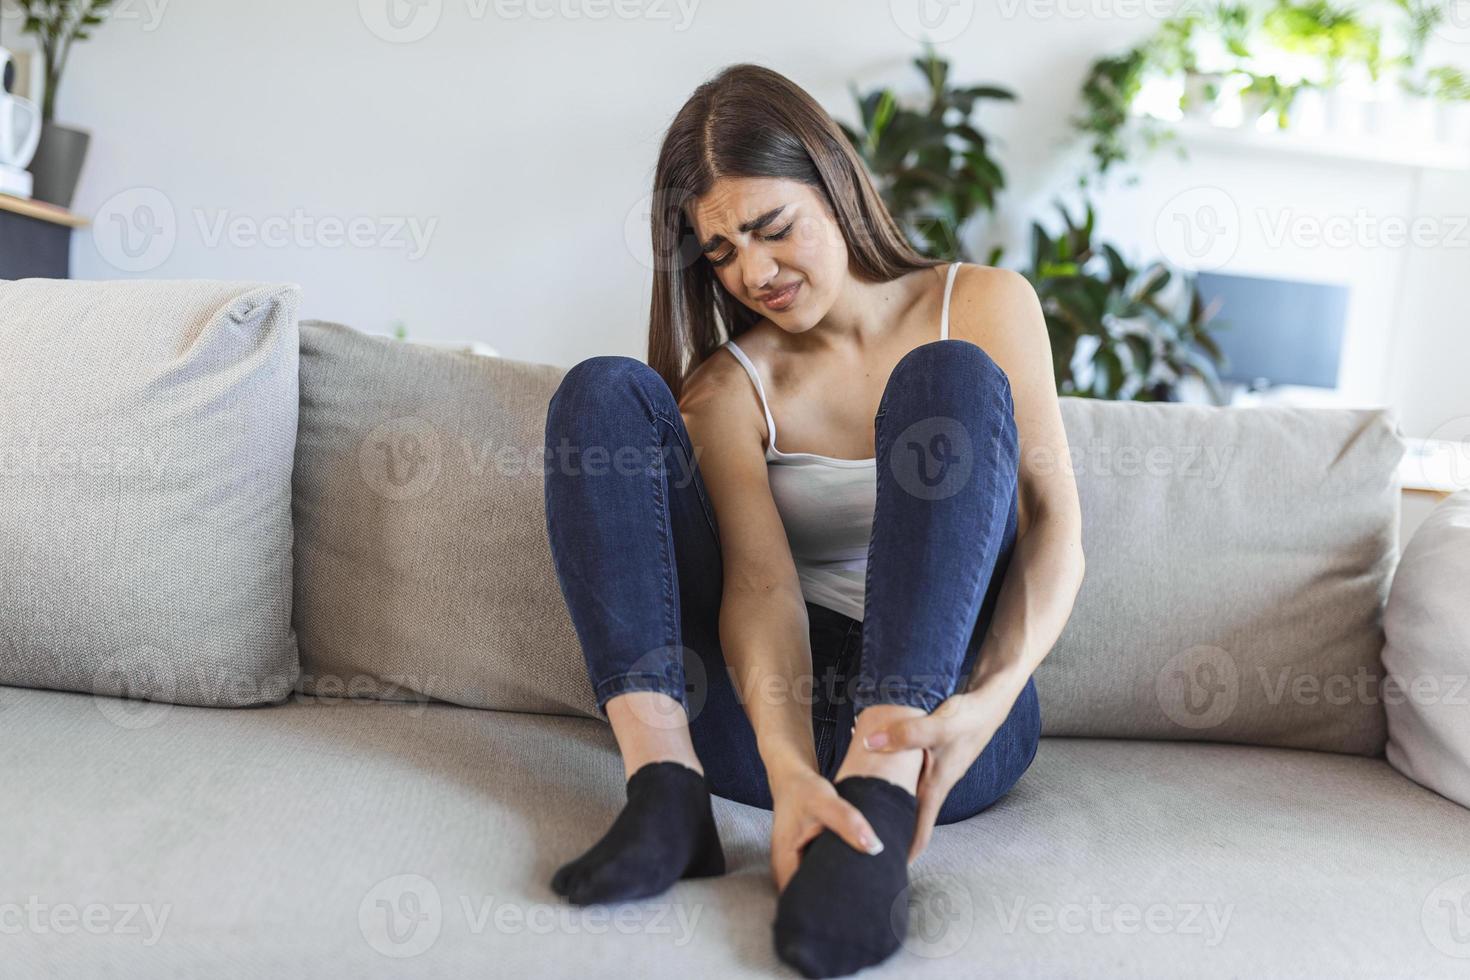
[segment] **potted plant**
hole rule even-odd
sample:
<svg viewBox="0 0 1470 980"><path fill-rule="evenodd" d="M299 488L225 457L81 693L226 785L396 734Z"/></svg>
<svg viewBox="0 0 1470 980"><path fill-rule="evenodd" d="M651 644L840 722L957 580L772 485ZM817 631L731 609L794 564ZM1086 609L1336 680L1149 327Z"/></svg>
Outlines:
<svg viewBox="0 0 1470 980"><path fill-rule="evenodd" d="M860 112L861 128L841 127L873 176L884 201L916 249L929 257L954 260L967 258L958 231L974 213L993 210L998 192L1005 186L1004 174L990 151L990 139L972 118L982 100L1014 100L1013 92L993 86L953 86L948 79L949 64L926 45L923 54L912 63L924 76L928 91L926 104L911 108L903 105L893 90L884 88L866 94L852 93Z"/></svg>
<svg viewBox="0 0 1470 980"><path fill-rule="evenodd" d="M104 21L113 0L15 0L25 17L23 31L36 36L43 63L44 89L42 104L43 127L40 143L29 168L34 178L33 197L63 207L70 206L85 158L90 137L88 132L58 124L54 121L57 93L73 44L88 39L92 29Z"/></svg>
<svg viewBox="0 0 1470 980"><path fill-rule="evenodd" d="M1050 337L1060 394L1116 400L1177 401L1183 381L1192 378L1202 383L1216 405L1224 401L1216 368L1225 360L1211 333L1222 326L1201 299L1192 276L1177 273L1160 261L1134 268L1113 245L1095 240L1095 211L1086 201L1082 221L1075 220L1063 204L1055 204L1065 226L1055 238L1039 223L1033 223L1029 267L1022 270L1038 292Z"/></svg>

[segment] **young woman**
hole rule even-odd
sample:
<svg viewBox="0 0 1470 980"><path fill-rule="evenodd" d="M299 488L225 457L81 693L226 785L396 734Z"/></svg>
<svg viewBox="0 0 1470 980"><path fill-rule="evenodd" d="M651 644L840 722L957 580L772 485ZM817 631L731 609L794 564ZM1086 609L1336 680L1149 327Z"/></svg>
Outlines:
<svg viewBox="0 0 1470 980"><path fill-rule="evenodd" d="M722 874L725 867L709 794L772 810L771 868L777 889L776 952L808 976L846 974L886 958L902 941L889 916L934 825L967 819L998 801L1019 779L1036 752L1041 725L1032 673L1064 628L1083 575L1079 507L1058 405L1048 337L1036 295L1022 276L999 269L926 260L908 246L839 128L809 95L775 71L736 64L697 89L670 125L656 167L652 234L655 257L648 365L629 357L593 356L567 372L547 409L546 446L570 449L547 476L545 499L552 555L600 709L611 722L627 775L627 804L604 838L554 875L553 889L579 904L657 895L680 878Z"/></svg>

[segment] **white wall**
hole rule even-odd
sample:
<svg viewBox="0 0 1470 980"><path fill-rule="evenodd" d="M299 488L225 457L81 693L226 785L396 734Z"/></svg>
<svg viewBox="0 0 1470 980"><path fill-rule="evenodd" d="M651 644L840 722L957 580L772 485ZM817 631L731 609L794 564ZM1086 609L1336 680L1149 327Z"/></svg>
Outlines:
<svg viewBox="0 0 1470 980"><path fill-rule="evenodd" d="M752 60L785 72L843 119L853 115L847 84L917 83L908 62L918 51L911 0L416 0L167 0L119 0L119 15L75 54L60 100L59 119L93 130L95 142L75 207L100 219L75 241L77 276L220 277L299 281L305 288L304 313L382 332L401 319L413 338L484 340L511 357L566 364L597 353L643 354L650 274L638 259L648 236L639 219L662 130L693 87L727 63ZM923 1L957 37L940 45L963 80L1000 82L1022 95L1019 105L993 107L984 117L1012 183L1003 213L976 238L1023 243L1028 222L1069 186L1078 156L1066 122L1090 60L1153 30L1162 3L1098 0ZM1421 434L1470 409L1464 377L1468 249L1439 249L1427 254L1269 248L1245 228L1229 270L1351 280L1359 290L1343 383L1352 400L1393 402ZM1340 211L1350 203L1391 214L1467 208L1464 173L1423 181L1407 170L1203 154L1186 165L1157 160L1142 186L1105 196L1102 227L1139 259L1158 253L1153 227L1162 202L1190 187L1227 185L1245 214L1258 207ZM357 244L332 241L318 223L365 221ZM405 32L425 36L395 44L388 4L411 18ZM142 242L139 226L163 230L139 256L122 249ZM263 244L247 236L284 233L283 244ZM408 233L413 226L427 239L421 256Z"/></svg>

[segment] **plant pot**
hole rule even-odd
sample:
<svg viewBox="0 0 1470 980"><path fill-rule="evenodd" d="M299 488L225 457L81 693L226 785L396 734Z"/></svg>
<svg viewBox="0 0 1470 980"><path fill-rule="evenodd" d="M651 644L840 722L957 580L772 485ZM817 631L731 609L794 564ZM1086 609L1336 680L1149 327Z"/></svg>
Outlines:
<svg viewBox="0 0 1470 980"><path fill-rule="evenodd" d="M33 198L65 208L70 207L85 159L90 139L90 133L48 122L43 125L41 139L29 169L34 177Z"/></svg>

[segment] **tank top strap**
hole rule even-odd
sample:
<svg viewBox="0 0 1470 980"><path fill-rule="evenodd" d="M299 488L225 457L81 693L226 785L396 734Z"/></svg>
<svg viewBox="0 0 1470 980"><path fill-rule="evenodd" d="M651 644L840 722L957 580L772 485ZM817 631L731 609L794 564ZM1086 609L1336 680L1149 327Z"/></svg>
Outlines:
<svg viewBox="0 0 1470 980"><path fill-rule="evenodd" d="M940 340L949 339L949 320L950 298L957 271L961 263L956 261L951 263L948 272L943 301L940 336Z"/></svg>
<svg viewBox="0 0 1470 980"><path fill-rule="evenodd" d="M769 460L776 458L776 431L773 417L770 411L762 383L754 365L732 338L723 344L736 358L749 376L758 394L768 431L768 443L765 456Z"/></svg>

